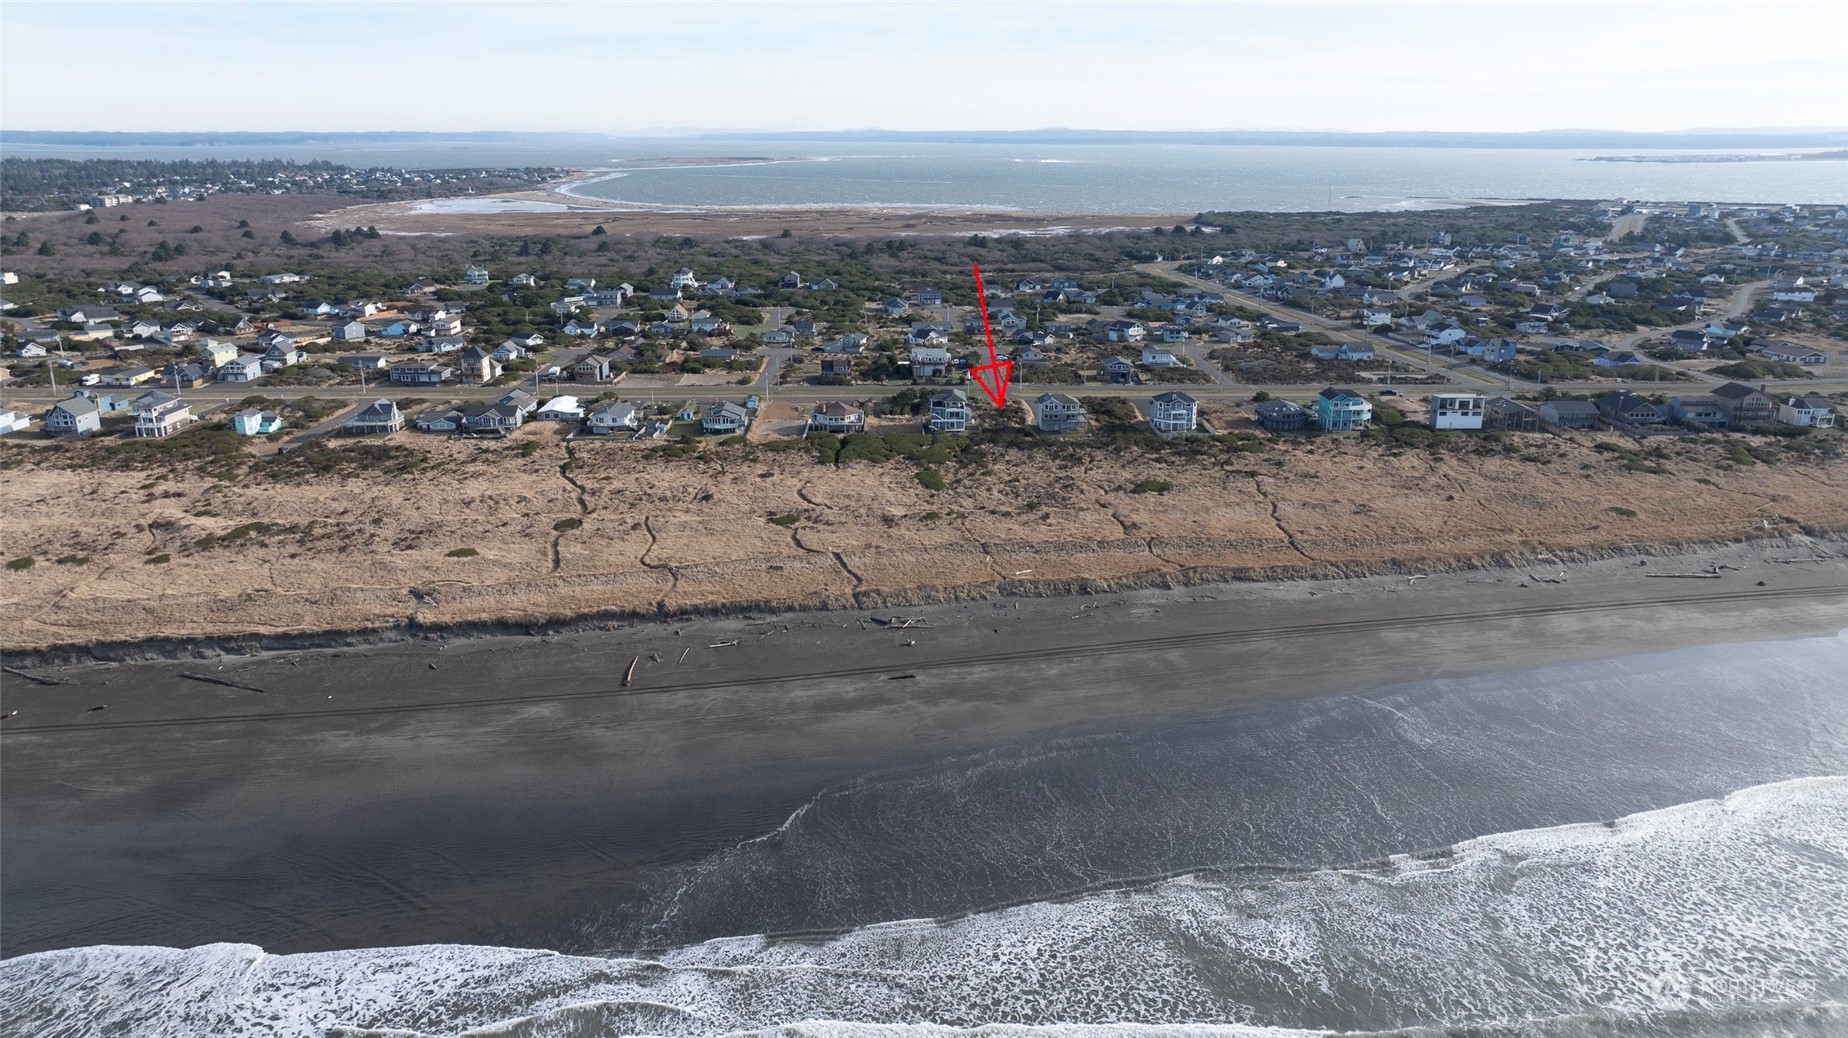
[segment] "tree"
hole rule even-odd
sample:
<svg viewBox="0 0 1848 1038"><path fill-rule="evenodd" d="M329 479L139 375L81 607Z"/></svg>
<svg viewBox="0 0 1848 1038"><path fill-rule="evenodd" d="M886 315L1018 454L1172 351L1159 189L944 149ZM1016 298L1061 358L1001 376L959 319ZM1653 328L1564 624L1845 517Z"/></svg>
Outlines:
<svg viewBox="0 0 1848 1038"><path fill-rule="evenodd" d="M599 224L593 228L593 229L590 233L591 236L603 236L608 234L603 224Z"/></svg>
<svg viewBox="0 0 1848 1038"><path fill-rule="evenodd" d="M99 232L91 232L85 239L86 244L92 246L100 246L104 244L105 240Z"/></svg>
<svg viewBox="0 0 1848 1038"><path fill-rule="evenodd" d="M164 262L172 259L174 255L172 247L166 240L161 240L151 253L150 260L157 262Z"/></svg>
<svg viewBox="0 0 1848 1038"><path fill-rule="evenodd" d="M237 226L238 229L248 229L251 225L247 219L239 219Z"/></svg>
<svg viewBox="0 0 1848 1038"><path fill-rule="evenodd" d="M43 256L50 256L55 255L56 249L50 241L45 241L38 247L37 254Z"/></svg>
<svg viewBox="0 0 1848 1038"><path fill-rule="evenodd" d="M247 229L242 232L241 237L245 239L255 239L254 230Z"/></svg>
<svg viewBox="0 0 1848 1038"><path fill-rule="evenodd" d="M292 233L285 229L280 233L279 240L285 244L294 244L296 240Z"/></svg>
<svg viewBox="0 0 1848 1038"><path fill-rule="evenodd" d="M195 225L187 232L190 234L197 234L203 232L203 227L200 225Z"/></svg>

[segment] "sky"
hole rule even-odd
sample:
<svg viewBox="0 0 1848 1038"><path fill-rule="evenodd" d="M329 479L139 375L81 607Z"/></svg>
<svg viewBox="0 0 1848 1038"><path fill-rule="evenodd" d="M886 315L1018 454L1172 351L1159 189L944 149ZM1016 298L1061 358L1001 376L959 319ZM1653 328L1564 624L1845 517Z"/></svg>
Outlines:
<svg viewBox="0 0 1848 1038"><path fill-rule="evenodd" d="M0 4L0 128L16 130L223 131L486 130L636 132L663 129L1244 129L1504 131L1569 128L1652 130L1848 126L1848 3L1515 3L749 3L97 3L8 0Z"/></svg>

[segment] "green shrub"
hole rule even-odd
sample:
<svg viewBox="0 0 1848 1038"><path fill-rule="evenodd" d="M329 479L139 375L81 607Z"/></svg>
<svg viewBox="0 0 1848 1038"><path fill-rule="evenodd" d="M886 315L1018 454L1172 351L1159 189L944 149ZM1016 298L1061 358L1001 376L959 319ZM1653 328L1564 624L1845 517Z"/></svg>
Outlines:
<svg viewBox="0 0 1848 1038"><path fill-rule="evenodd" d="M786 513L768 519L772 524L787 528L795 526L799 521L799 517L792 513Z"/></svg>
<svg viewBox="0 0 1848 1038"><path fill-rule="evenodd" d="M154 565L159 565L171 563L171 555L168 553L161 553L145 560L145 564Z"/></svg>
<svg viewBox="0 0 1848 1038"><path fill-rule="evenodd" d="M931 468L919 469L916 475L917 481L926 488L933 491L941 491L945 489L947 484L940 472Z"/></svg>
<svg viewBox="0 0 1848 1038"><path fill-rule="evenodd" d="M1625 507L1617 506L1611 506L1607 510L1616 515L1627 518L1634 518L1638 513L1634 510Z"/></svg>
<svg viewBox="0 0 1848 1038"><path fill-rule="evenodd" d="M471 558L479 556L478 550L471 547L455 548L446 553L446 557L455 558Z"/></svg>
<svg viewBox="0 0 1848 1038"><path fill-rule="evenodd" d="M32 568L36 563L36 559L30 556L25 556L8 561L5 565L6 569L13 571L23 571Z"/></svg>
<svg viewBox="0 0 1848 1038"><path fill-rule="evenodd" d="M921 515L920 520L928 522L940 521L943 517L942 513L935 511L929 511Z"/></svg>
<svg viewBox="0 0 1848 1038"><path fill-rule="evenodd" d="M1131 493L1165 493L1172 489L1172 485L1169 481L1153 478L1141 480L1131 488Z"/></svg>
<svg viewBox="0 0 1848 1038"><path fill-rule="evenodd" d="M571 517L554 522L553 529L557 532L565 532L578 529L582 526L582 522L581 518Z"/></svg>
<svg viewBox="0 0 1848 1038"><path fill-rule="evenodd" d="M68 554L53 561L57 564L64 565L86 565L90 564L92 560L90 556L74 554Z"/></svg>

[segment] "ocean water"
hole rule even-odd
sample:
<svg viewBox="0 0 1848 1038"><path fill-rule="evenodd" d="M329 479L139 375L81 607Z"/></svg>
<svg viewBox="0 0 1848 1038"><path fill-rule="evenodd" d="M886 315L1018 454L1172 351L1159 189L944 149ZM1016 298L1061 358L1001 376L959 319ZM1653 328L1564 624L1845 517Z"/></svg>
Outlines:
<svg viewBox="0 0 1848 1038"><path fill-rule="evenodd" d="M1207 210L1344 211L1427 209L1464 199L1627 198L1754 203L1848 204L1848 163L1836 161L1688 164L1615 163L1582 161L1612 152L1522 149L1154 145L1043 145L846 143L748 139L530 138L509 141L111 148L8 144L8 155L83 158L277 158L388 167L559 166L617 174L579 188L583 195L661 207L942 206L1095 213L1185 213Z"/></svg>
<svg viewBox="0 0 1848 1038"><path fill-rule="evenodd" d="M898 772L874 771L818 794L773 830L662 872L641 898L587 913L565 952L473 945L438 945L274 955L247 944L184 948L102 946L42 952L0 961L0 1033L45 1035L812 1035L818 1038L1247 1036L1304 1034L1733 1036L1848 1034L1848 633L1829 638L1690 649L1281 703L1108 735L1009 747Z"/></svg>

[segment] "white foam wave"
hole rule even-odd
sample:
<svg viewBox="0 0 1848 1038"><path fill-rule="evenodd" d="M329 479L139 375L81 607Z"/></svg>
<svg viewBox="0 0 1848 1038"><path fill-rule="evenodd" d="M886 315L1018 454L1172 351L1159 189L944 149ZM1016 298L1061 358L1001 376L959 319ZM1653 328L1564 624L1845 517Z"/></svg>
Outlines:
<svg viewBox="0 0 1848 1038"><path fill-rule="evenodd" d="M39 1035L329 1034L500 1035L729 1035L785 1028L818 1038L934 1038L967 1032L1100 1038L1118 1031L1046 1025L1136 1023L1135 1035L1278 1036L1322 1028L1382 1029L1443 1023L1484 1026L1581 1014L1729 1013L1741 1007L1824 1006L1848 998L1848 777L1796 779L1615 821L1482 836L1439 853L1258 881L1201 873L1152 884L952 919L895 921L807 939L767 936L728 938L648 957L591 957L496 947L434 946L271 956L248 944L184 949L98 947L30 955L0 963L0 1032Z"/></svg>

